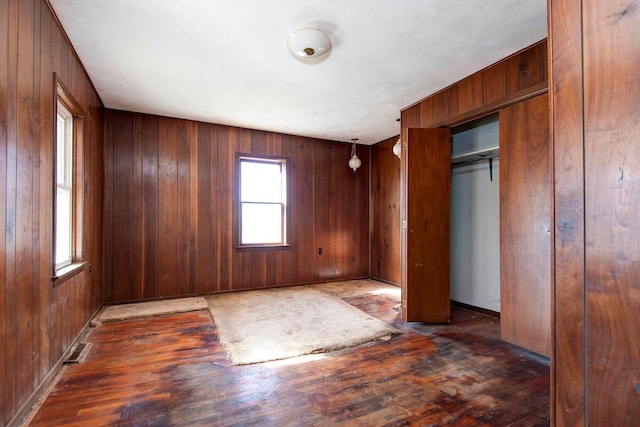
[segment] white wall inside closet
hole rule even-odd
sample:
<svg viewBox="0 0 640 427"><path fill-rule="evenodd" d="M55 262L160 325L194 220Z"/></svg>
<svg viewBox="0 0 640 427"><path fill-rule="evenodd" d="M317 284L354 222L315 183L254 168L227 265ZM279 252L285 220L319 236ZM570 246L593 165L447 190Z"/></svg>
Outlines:
<svg viewBox="0 0 640 427"><path fill-rule="evenodd" d="M452 167L451 198L451 300L498 312L500 311L500 256L499 197L499 160L496 156L493 160L493 181L490 180L489 160L485 160ZM480 155L496 154L499 143L499 130L497 114L452 129L452 148L453 164L458 159L474 159L467 153L480 153Z"/></svg>

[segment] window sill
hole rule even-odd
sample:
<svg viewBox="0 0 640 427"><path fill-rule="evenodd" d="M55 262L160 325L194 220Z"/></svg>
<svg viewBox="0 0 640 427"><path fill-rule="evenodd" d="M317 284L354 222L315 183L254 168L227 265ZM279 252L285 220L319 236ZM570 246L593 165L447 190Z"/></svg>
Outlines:
<svg viewBox="0 0 640 427"><path fill-rule="evenodd" d="M291 246L287 244L283 245L277 244L279 245L244 245L234 247L238 251L262 251L283 250L289 250Z"/></svg>
<svg viewBox="0 0 640 427"><path fill-rule="evenodd" d="M85 260L81 262L77 262L61 268L55 271L54 275L51 277L51 281L54 283L54 287L61 285L61 284L85 270L87 262Z"/></svg>

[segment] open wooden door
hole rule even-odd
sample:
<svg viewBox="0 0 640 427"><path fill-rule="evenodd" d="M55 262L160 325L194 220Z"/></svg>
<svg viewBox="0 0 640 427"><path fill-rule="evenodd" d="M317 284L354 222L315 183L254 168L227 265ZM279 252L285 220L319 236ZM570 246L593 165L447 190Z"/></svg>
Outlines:
<svg viewBox="0 0 640 427"><path fill-rule="evenodd" d="M411 321L441 323L450 321L450 217L451 143L450 130L446 128L432 129L408 128L401 156L401 171L402 265L402 312L404 321Z"/></svg>

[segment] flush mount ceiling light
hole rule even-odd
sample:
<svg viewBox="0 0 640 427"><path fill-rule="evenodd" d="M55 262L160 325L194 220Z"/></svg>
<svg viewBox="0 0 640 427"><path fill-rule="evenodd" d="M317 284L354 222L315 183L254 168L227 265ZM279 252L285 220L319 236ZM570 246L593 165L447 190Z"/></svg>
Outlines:
<svg viewBox="0 0 640 427"><path fill-rule="evenodd" d="M316 64L322 62L330 55L332 48L331 42L328 36L323 32L319 30L310 28L306 28L295 31L289 35L287 44L289 50L294 57L300 61L307 64Z"/></svg>

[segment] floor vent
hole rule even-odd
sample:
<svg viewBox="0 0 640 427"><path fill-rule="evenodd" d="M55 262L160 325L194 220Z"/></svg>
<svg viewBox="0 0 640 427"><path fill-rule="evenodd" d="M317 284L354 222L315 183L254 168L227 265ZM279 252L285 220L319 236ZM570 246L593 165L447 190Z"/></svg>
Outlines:
<svg viewBox="0 0 640 427"><path fill-rule="evenodd" d="M65 364L70 364L81 363L84 359L91 345L90 343L78 343L72 353L62 362Z"/></svg>

